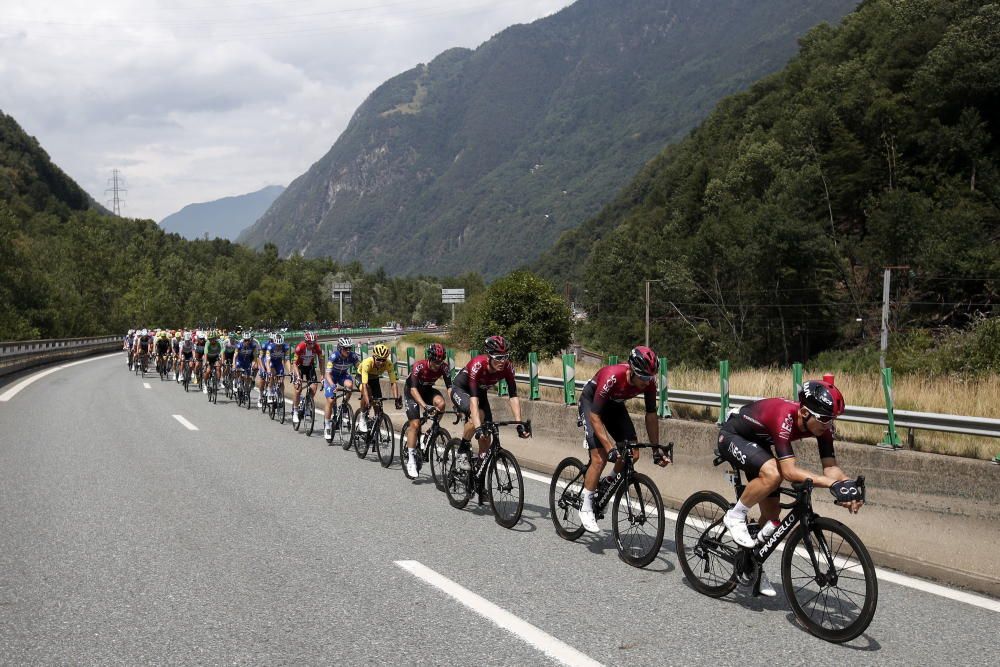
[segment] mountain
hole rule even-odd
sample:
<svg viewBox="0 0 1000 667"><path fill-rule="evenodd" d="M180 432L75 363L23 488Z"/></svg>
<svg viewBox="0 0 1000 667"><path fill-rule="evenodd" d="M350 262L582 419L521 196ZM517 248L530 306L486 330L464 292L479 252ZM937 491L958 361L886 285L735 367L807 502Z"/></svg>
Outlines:
<svg viewBox="0 0 1000 667"><path fill-rule="evenodd" d="M190 204L160 221L160 225L165 231L179 234L189 239L203 238L206 234L209 238L219 237L233 240L243 231L259 219L284 190L283 186L272 185L249 194L227 197L209 202Z"/></svg>
<svg viewBox="0 0 1000 667"><path fill-rule="evenodd" d="M801 51L783 70L726 99L690 135L654 158L602 213L565 236L536 265L559 283L572 284L590 317L580 334L595 349L620 352L644 337L646 311L651 319L650 340L655 350L671 359L708 365L727 358L739 365L799 362L828 347L859 345L879 340L884 268L892 266L891 317L894 345L907 335L911 349L927 349L938 333L954 327L969 328L1000 311L1000 80L1000 5L969 0L867 0L838 27L818 26L801 39ZM642 294L646 280L651 281L649 312Z"/></svg>
<svg viewBox="0 0 1000 667"><path fill-rule="evenodd" d="M261 219L238 238L255 248L276 242L282 254L301 253L382 266L392 273L456 274L472 269L491 277L536 259L560 234L599 212L645 163L669 143L682 137L723 97L780 68L795 51L797 38L819 22L837 21L856 5L856 0L581 0L548 18L508 28L474 50L455 48L384 83L360 106L329 152L289 186Z"/></svg>

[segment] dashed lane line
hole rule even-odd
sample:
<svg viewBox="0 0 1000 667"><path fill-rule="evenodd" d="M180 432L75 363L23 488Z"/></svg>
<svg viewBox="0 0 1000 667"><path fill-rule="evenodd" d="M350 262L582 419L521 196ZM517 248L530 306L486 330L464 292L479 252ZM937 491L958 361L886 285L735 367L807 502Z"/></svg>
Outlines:
<svg viewBox="0 0 1000 667"><path fill-rule="evenodd" d="M181 415L174 414L173 417L175 419L189 430L194 431L200 430L197 427Z"/></svg>

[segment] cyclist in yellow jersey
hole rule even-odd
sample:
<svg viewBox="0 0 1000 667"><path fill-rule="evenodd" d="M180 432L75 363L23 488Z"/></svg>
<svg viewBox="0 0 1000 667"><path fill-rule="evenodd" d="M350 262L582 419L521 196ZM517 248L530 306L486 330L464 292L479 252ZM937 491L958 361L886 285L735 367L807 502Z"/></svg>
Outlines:
<svg viewBox="0 0 1000 667"><path fill-rule="evenodd" d="M372 356L365 359L358 365L358 372L360 376L361 396L360 403L361 415L358 419L358 430L366 433L368 429L367 418L367 412L372 398L382 399L382 393L379 379L383 373L388 372L396 409L402 409L402 399L398 385L398 377L387 346L383 344L376 344L372 350Z"/></svg>

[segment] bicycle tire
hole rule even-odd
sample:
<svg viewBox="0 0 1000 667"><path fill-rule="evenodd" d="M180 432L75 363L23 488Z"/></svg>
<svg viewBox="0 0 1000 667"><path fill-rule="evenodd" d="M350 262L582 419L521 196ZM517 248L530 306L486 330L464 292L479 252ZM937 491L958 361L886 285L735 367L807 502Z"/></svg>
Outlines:
<svg viewBox="0 0 1000 667"><path fill-rule="evenodd" d="M310 392L306 398L303 420L308 420L308 425L305 432L307 437L313 434L315 423L315 403Z"/></svg>
<svg viewBox="0 0 1000 667"><path fill-rule="evenodd" d="M443 470L443 455L448 443L451 439L450 435L446 430L439 427L436 435L434 439L429 445L427 455L431 476L436 488L441 491L444 491Z"/></svg>
<svg viewBox="0 0 1000 667"><path fill-rule="evenodd" d="M399 433L399 460L402 473L407 479L412 480L419 477L421 455L422 456L419 436L417 442L416 453L418 464L418 473L416 477L410 477L407 468L407 460L409 448L408 449L406 435L409 428L410 428L408 420L404 424Z"/></svg>
<svg viewBox="0 0 1000 667"><path fill-rule="evenodd" d="M276 411L278 415L277 419L280 424L284 424L286 420L286 406L283 387L281 387L276 400Z"/></svg>
<svg viewBox="0 0 1000 667"><path fill-rule="evenodd" d="M368 431L362 432L358 430L358 419L363 413L359 410L355 415L352 431L352 435L353 445L357 456L362 459L366 458L371 444L370 440L372 431L371 431L373 424L369 420L368 427Z"/></svg>
<svg viewBox="0 0 1000 667"><path fill-rule="evenodd" d="M806 548L798 544L804 540L805 531L802 524L787 538L781 563L782 583L786 597L798 621L814 636L833 643L843 643L855 638L867 629L875 614L878 598L878 586L875 568L868 551L857 535L845 525L833 519L818 516L813 523L811 534L814 552L820 564L832 557L834 568L840 563L833 586L820 584L816 581L817 575ZM832 602L829 590L836 588L833 598L837 601L839 613L843 615L845 602L858 609L856 616L846 624L833 626L824 625L824 620L832 624L837 613L830 610L826 603ZM836 585L844 581L863 582L864 590L849 593ZM823 608L820 614L814 605L811 614L808 608L811 602L823 598ZM819 588L818 592L804 591L811 582ZM825 554L823 548L816 549L821 539L825 544ZM864 595L863 603L858 608L857 599ZM854 554L845 554L845 547L850 547ZM836 543L829 537L840 537L840 542Z"/></svg>
<svg viewBox="0 0 1000 667"><path fill-rule="evenodd" d="M580 460L574 457L568 457L558 464L551 479L549 489L549 499L550 515L557 534L564 539L575 542L586 530L579 521L578 511L582 506L583 483L587 468Z"/></svg>
<svg viewBox="0 0 1000 667"><path fill-rule="evenodd" d="M183 379L182 383L185 392L189 392L190 388L190 368L186 367L183 375Z"/></svg>
<svg viewBox="0 0 1000 667"><path fill-rule="evenodd" d="M300 428L302 421L301 419L297 421L293 418L292 422L293 428L297 433ZM299 410L298 403L293 406L293 410L297 411ZM302 397L300 397L299 401L302 402Z"/></svg>
<svg viewBox="0 0 1000 667"><path fill-rule="evenodd" d="M442 463L444 489L450 505L460 510L466 507L471 497L473 488L472 471L457 470L455 461L458 449L461 444L460 439L451 439L446 447Z"/></svg>
<svg viewBox="0 0 1000 667"><path fill-rule="evenodd" d="M383 413L376 422L376 429L374 433L374 445L376 450L376 454L383 468L389 468L394 460L395 438L395 432L391 420L387 415Z"/></svg>
<svg viewBox="0 0 1000 667"><path fill-rule="evenodd" d="M665 516L662 498L654 482L646 475L639 473L633 473L628 483L620 488L614 499L612 511L612 531L621 560L635 567L644 567L654 561L661 548L665 530ZM651 534L644 530L649 523L655 531ZM623 498L627 507L621 507Z"/></svg>
<svg viewBox="0 0 1000 667"><path fill-rule="evenodd" d="M731 593L737 587L737 577L735 558L740 549L722 523L722 518L731 506L720 494L710 491L699 491L687 498L679 509L675 531L675 548L680 566L689 583L699 592L710 597L719 598ZM713 565L719 565L720 574L713 572Z"/></svg>
<svg viewBox="0 0 1000 667"><path fill-rule="evenodd" d="M487 473L486 482L489 496L489 500L496 522L504 528L513 528L519 521L524 507L524 488L522 472L516 458L512 453L501 449L494 458Z"/></svg>
<svg viewBox="0 0 1000 667"><path fill-rule="evenodd" d="M349 428L346 429L346 433L343 427L343 421L340 422L340 431L344 434L341 441L342 449L346 451L352 448L355 435L355 425L357 417L357 413L348 405L346 405L347 413L349 416L348 422ZM343 407L346 404L342 403Z"/></svg>

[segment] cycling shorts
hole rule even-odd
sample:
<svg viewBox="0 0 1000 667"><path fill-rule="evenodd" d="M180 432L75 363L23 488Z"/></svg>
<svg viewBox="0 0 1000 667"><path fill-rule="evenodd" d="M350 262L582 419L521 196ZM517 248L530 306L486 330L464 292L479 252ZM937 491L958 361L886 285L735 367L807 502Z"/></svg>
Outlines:
<svg viewBox="0 0 1000 667"><path fill-rule="evenodd" d="M227 349L224 351L224 355L227 362L231 363L236 354L236 349L231 350Z"/></svg>
<svg viewBox="0 0 1000 667"><path fill-rule="evenodd" d="M634 425L624 403L607 402L599 416L612 440L617 443L628 440L635 441L637 436ZM593 393L585 391L581 394L578 412L585 434L583 445L588 450L604 447L594 433L588 417L592 410Z"/></svg>
<svg viewBox="0 0 1000 667"><path fill-rule="evenodd" d="M317 381L316 371L316 367L312 365L308 366L299 366L299 374L302 379L306 381L313 382Z"/></svg>
<svg viewBox="0 0 1000 667"><path fill-rule="evenodd" d="M170 345L168 341L159 341L156 346L156 350L159 355L166 355L170 350Z"/></svg>
<svg viewBox="0 0 1000 667"><path fill-rule="evenodd" d="M723 427L718 436L718 453L728 463L745 474L748 481L758 478L761 467L775 457L769 449L732 432ZM776 490L767 497L778 497L780 493Z"/></svg>
<svg viewBox="0 0 1000 667"><path fill-rule="evenodd" d="M350 382L353 389L354 379L348 372L337 374L332 374L333 383L332 386L328 377L324 377L324 396L329 399L333 399L337 386L348 388L345 383Z"/></svg>
<svg viewBox="0 0 1000 667"><path fill-rule="evenodd" d="M219 359L219 356L206 355L206 363L209 365L213 365L217 363Z"/></svg>
<svg viewBox="0 0 1000 667"><path fill-rule="evenodd" d="M419 419L421 415L421 409L419 404L412 396L410 392L410 388L407 388L405 398L406 418L409 420ZM429 386L417 388L420 395L425 404L432 406L435 397L441 397L441 393L436 389Z"/></svg>
<svg viewBox="0 0 1000 667"><path fill-rule="evenodd" d="M253 365L254 361L254 357L249 357L237 356L236 359L236 367L241 370L245 371L249 371Z"/></svg>
<svg viewBox="0 0 1000 667"><path fill-rule="evenodd" d="M456 383L452 385L451 394L452 401L456 410L468 418L472 418L470 410L471 404L471 399L470 394ZM489 401L487 388L480 388L476 393L479 403L479 409L483 411L484 415L483 422L492 422L493 417Z"/></svg>
<svg viewBox="0 0 1000 667"><path fill-rule="evenodd" d="M181 352L181 354L182 358L186 361L191 361L193 358L193 352L191 351L184 351L186 352Z"/></svg>
<svg viewBox="0 0 1000 667"><path fill-rule="evenodd" d="M380 382L378 377L374 375L370 375L367 385L369 389L369 396L373 399L382 399L383 395ZM360 378L356 381L360 384Z"/></svg>

